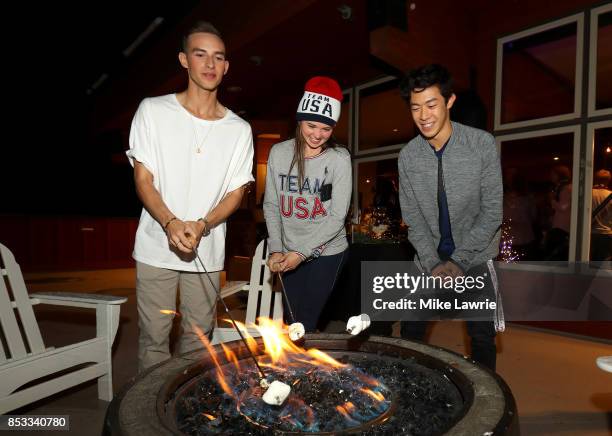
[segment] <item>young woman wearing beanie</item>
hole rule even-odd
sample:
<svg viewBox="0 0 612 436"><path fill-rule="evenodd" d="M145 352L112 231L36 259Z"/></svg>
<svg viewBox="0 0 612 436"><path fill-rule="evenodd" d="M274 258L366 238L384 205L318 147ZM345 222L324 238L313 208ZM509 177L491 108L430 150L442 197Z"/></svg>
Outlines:
<svg viewBox="0 0 612 436"><path fill-rule="evenodd" d="M271 271L282 273L288 297L296 321L303 323L306 331L314 331L323 308L347 259L348 245L345 228L345 220L349 207L352 186L351 161L349 152L332 138L332 132L339 118L342 98L341 88L335 80L325 77L314 77L305 84L305 92L298 106L295 138L273 145L268 159L265 196L263 207L268 232L269 264Z"/></svg>

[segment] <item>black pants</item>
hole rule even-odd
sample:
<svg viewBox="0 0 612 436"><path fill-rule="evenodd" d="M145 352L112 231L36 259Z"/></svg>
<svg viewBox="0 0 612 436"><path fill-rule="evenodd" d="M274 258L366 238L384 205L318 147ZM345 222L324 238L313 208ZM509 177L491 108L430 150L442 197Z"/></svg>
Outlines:
<svg viewBox="0 0 612 436"><path fill-rule="evenodd" d="M593 261L608 261L612 259L612 235L603 234L599 234L591 233L591 255L590 259Z"/></svg>
<svg viewBox="0 0 612 436"><path fill-rule="evenodd" d="M303 324L307 332L315 332L319 318L328 299L331 294L341 270L348 259L348 249L341 253L329 256L321 256L311 261L300 264L295 270L283 274L283 278L291 308L295 317L295 321ZM284 313L285 323L289 324L293 321L290 316L289 310L284 301Z"/></svg>
<svg viewBox="0 0 612 436"><path fill-rule="evenodd" d="M496 367L496 349L495 338L496 332L492 321L466 321L467 329L469 335L471 339L471 358L477 362L485 366L494 371ZM428 323L427 321L406 321L401 323L401 337L406 339L423 341L425 336Z"/></svg>
<svg viewBox="0 0 612 436"><path fill-rule="evenodd" d="M466 321L468 334L471 339L471 355L472 359L494 371L496 367L496 346L495 339L496 333L493 321L470 321ZM406 339L423 341L425 336L428 325L428 321L403 321L401 324L401 337ZM488 269L487 264L485 263L470 269L465 276L481 276L486 273L485 286L485 291L493 297L494 293L493 284Z"/></svg>

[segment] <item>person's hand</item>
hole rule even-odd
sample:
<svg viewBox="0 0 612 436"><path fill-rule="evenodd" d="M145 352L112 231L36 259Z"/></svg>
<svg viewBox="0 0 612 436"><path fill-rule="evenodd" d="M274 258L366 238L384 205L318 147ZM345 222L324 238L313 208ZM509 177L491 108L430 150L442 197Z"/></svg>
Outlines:
<svg viewBox="0 0 612 436"><path fill-rule="evenodd" d="M205 224L201 221L186 221L185 224L186 229L186 233L191 243L193 248L198 247L202 237L204 231Z"/></svg>
<svg viewBox="0 0 612 436"><path fill-rule="evenodd" d="M302 256L296 252L289 252L284 254L282 259L280 263L281 271L285 272L293 270L298 267L303 260Z"/></svg>
<svg viewBox="0 0 612 436"><path fill-rule="evenodd" d="M281 267L281 263L283 259L283 253L275 252L270 255L268 259L268 266L272 273L282 272Z"/></svg>
<svg viewBox="0 0 612 436"><path fill-rule="evenodd" d="M431 272L432 277L441 277L443 278L449 276L449 272L446 266L446 262L442 262L434 267Z"/></svg>
<svg viewBox="0 0 612 436"><path fill-rule="evenodd" d="M447 272L451 277L455 278L464 276L464 272L463 271L458 265L453 262L449 261L448 261L446 262L445 263Z"/></svg>
<svg viewBox="0 0 612 436"><path fill-rule="evenodd" d="M464 272L458 265L450 261L446 261L434 267L431 273L433 277L443 277L441 278L450 277L455 278L464 276Z"/></svg>
<svg viewBox="0 0 612 436"><path fill-rule="evenodd" d="M192 231L186 224L186 223L178 219L173 219L166 227L165 231L170 245L185 253L191 253L194 247L194 240L192 236Z"/></svg>

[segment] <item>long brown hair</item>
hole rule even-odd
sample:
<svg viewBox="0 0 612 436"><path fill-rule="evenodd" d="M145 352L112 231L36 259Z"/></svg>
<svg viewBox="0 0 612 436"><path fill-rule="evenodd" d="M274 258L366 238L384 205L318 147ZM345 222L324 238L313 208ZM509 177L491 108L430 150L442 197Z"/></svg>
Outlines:
<svg viewBox="0 0 612 436"><path fill-rule="evenodd" d="M299 120L296 125L294 144L294 155L287 175L289 176L294 166L297 166L298 174L298 181L299 191L301 195L304 180L304 171L305 164L304 149L306 145L306 141L302 134ZM321 153L325 151L326 149L341 146L334 137L332 132L332 134L322 146ZM300 121L303 122L307 121Z"/></svg>

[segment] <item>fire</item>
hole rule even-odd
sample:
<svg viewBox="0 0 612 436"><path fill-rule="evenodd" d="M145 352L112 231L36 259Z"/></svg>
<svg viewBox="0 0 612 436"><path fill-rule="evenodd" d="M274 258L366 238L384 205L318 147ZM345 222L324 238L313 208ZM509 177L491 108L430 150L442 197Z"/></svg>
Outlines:
<svg viewBox="0 0 612 436"><path fill-rule="evenodd" d="M268 367L280 371L284 371L287 364L296 363L318 366L323 365L327 367L342 368L346 366L325 353L315 348L306 350L298 346L291 341L286 333L288 326L279 321L263 317L260 317L257 324L250 326L250 328L256 330L261 337L264 345L264 354L267 361L259 361L260 365ZM246 341L249 348L253 353L257 354L259 347L256 340L250 333L248 328L242 323L237 321L236 324ZM236 362L233 358L227 357L229 361ZM224 319L225 322L231 323L230 319Z"/></svg>
<svg viewBox="0 0 612 436"><path fill-rule="evenodd" d="M162 309L161 311L160 309L160 313L169 315L172 314L178 316L180 316L180 313L173 310L166 309Z"/></svg>
<svg viewBox="0 0 612 436"><path fill-rule="evenodd" d="M210 420L213 421L216 419L218 419L214 416L206 413L203 413L201 414Z"/></svg>
<svg viewBox="0 0 612 436"><path fill-rule="evenodd" d="M378 401L383 401L385 398L383 394L379 392L375 392L367 388L362 388L360 390L370 396L374 399Z"/></svg>
<svg viewBox="0 0 612 436"><path fill-rule="evenodd" d="M200 340L206 348L210 354L213 361L217 369L217 379L220 385L224 392L233 397L235 397L235 394L226 381L223 370L218 361L215 349L210 343L207 337L203 333L197 326L193 326L194 330L198 336Z"/></svg>
<svg viewBox="0 0 612 436"><path fill-rule="evenodd" d="M287 326L281 322L265 318L258 318L258 324L247 327L241 323L236 323L254 357L269 383L275 379L291 385L292 390L275 421L285 428L298 428L307 432L317 432L322 423L319 413L314 409L312 397L301 397L306 392L312 393L312 386L316 386L322 380L332 380L339 384L336 395L340 394L341 402L335 406L335 411L344 418L349 426L356 425L370 419L371 414L384 412L391 404L380 391L387 393L387 388L375 379L315 348L305 349L297 345L290 340L287 333ZM250 422L263 428L270 428L276 424L269 421L271 410L260 398L265 391L259 385L260 373L253 370L252 356L248 355L244 346L231 348L222 343L219 347L212 346L206 336L196 328L195 330L208 351L216 369L213 373L222 390L235 401L236 410ZM262 338L259 342L250 334L256 330ZM211 421L216 418L212 415L204 414ZM346 376L346 371L350 371L350 377ZM219 348L224 352L218 352Z"/></svg>
<svg viewBox="0 0 612 436"><path fill-rule="evenodd" d="M238 371L240 371L240 365L237 358L235 354L232 350L228 348L222 343L220 344L223 350L228 361L232 362L234 364Z"/></svg>
<svg viewBox="0 0 612 436"><path fill-rule="evenodd" d="M355 406L350 402L348 402L343 405L336 406L336 410L348 421L352 424L358 424L358 422L350 415L354 412L355 408Z"/></svg>

